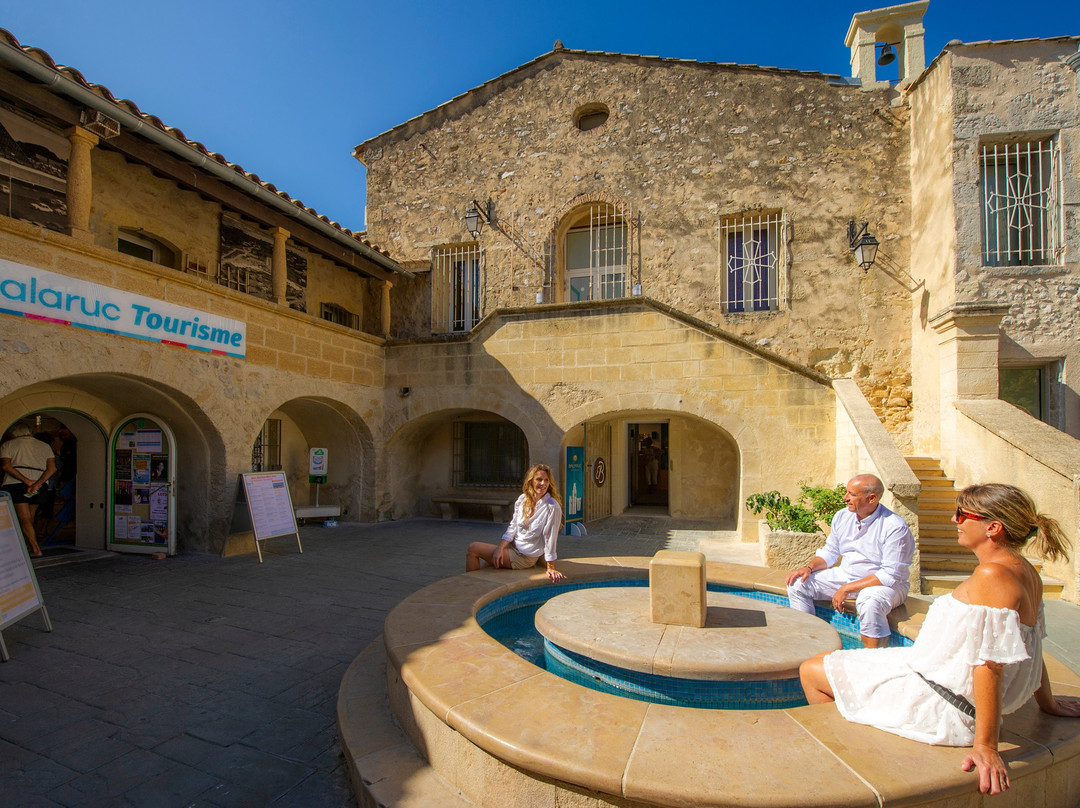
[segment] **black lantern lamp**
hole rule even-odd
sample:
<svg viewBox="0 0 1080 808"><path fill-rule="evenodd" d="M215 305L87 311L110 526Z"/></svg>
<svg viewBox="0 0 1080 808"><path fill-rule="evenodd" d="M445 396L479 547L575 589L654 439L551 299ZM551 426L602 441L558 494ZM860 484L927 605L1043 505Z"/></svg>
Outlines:
<svg viewBox="0 0 1080 808"><path fill-rule="evenodd" d="M856 262L864 269L864 273L868 271L875 261L879 245L878 240L867 232L868 222L863 222L858 226L854 220L850 220L848 226L849 247L854 254Z"/></svg>
<svg viewBox="0 0 1080 808"><path fill-rule="evenodd" d="M490 199L485 207L482 208L480 204L473 199L469 205L464 216L464 220L467 232L471 235L474 240L479 238L484 222L491 223L493 214L492 210L493 204Z"/></svg>

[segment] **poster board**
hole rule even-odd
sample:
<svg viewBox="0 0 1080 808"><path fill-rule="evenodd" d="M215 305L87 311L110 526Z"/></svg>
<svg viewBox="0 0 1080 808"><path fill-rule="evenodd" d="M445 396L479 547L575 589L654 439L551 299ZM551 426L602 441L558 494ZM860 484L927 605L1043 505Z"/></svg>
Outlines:
<svg viewBox="0 0 1080 808"><path fill-rule="evenodd" d="M275 537L295 535L300 553L303 553L288 484L283 471L241 473L239 477L230 533L250 531L254 534L255 544L260 564L262 560L260 542Z"/></svg>
<svg viewBox="0 0 1080 808"><path fill-rule="evenodd" d="M11 497L7 492L0 492L0 632L4 629L31 613L41 610L46 631L51 631L52 627L25 543ZM6 646L0 633L0 660L6 662L10 658Z"/></svg>

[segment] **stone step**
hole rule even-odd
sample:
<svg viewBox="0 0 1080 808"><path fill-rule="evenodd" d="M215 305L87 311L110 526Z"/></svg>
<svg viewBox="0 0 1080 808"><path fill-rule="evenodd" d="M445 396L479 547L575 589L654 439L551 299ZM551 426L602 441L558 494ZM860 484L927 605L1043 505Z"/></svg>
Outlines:
<svg viewBox="0 0 1080 808"><path fill-rule="evenodd" d="M433 808L479 808L476 804L450 785L417 751L393 718L386 690L386 659L383 638L381 634L355 659L346 672L339 689L337 711L339 737L358 805L362 808Z"/></svg>
<svg viewBox="0 0 1080 808"><path fill-rule="evenodd" d="M972 572L978 564L976 557L969 553L965 555L949 553L931 552L924 552L920 546L920 569L925 573L942 571L949 572Z"/></svg>
<svg viewBox="0 0 1080 808"><path fill-rule="evenodd" d="M939 595L951 592L970 576L960 573L947 573L924 572L921 576L922 593L928 595ZM1044 599L1053 600L1060 600L1065 583L1057 579L1043 578L1043 593Z"/></svg>

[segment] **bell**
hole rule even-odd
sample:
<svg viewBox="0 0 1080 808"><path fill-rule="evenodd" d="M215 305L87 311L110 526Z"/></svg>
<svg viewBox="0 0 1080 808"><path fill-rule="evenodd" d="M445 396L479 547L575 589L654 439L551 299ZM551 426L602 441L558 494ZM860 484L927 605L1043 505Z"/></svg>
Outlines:
<svg viewBox="0 0 1080 808"><path fill-rule="evenodd" d="M892 63L896 59L896 55L889 43L883 43L880 55L877 61L878 66L886 66Z"/></svg>

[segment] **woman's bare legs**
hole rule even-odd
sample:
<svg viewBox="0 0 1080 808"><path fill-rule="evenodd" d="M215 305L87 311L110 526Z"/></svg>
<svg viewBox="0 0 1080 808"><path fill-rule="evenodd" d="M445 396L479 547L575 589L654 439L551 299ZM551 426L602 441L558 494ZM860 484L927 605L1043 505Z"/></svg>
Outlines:
<svg viewBox="0 0 1080 808"><path fill-rule="evenodd" d="M836 700L825 673L824 662L825 652L803 662L800 667L800 680L806 697L809 704L817 704L830 702Z"/></svg>
<svg viewBox="0 0 1080 808"><path fill-rule="evenodd" d="M488 565L497 566L493 559L498 546L493 544L482 542L472 542L467 549L466 566L466 571L474 571L483 568L485 561Z"/></svg>

